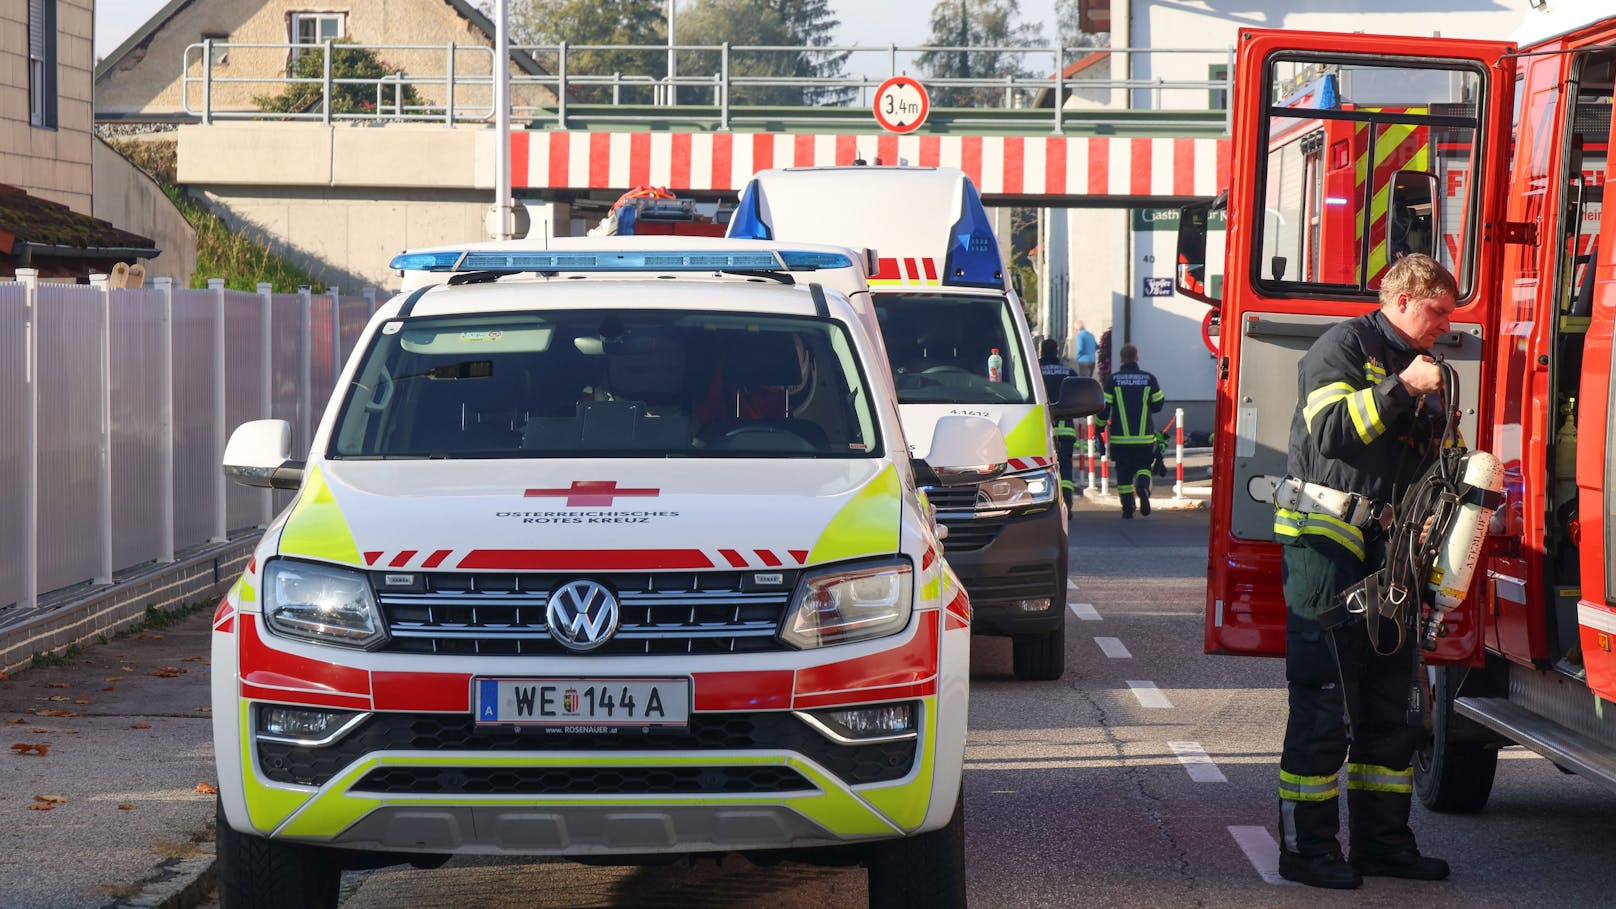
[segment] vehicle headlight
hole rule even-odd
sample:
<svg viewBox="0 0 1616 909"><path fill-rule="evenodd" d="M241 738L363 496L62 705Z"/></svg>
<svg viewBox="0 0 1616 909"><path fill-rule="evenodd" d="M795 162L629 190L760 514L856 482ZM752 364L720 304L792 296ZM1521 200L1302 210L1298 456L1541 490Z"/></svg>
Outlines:
<svg viewBox="0 0 1616 909"><path fill-rule="evenodd" d="M1059 474L1052 468L1040 468L1032 471L1005 475L993 480L981 482L979 487L977 511L1046 507L1054 503L1059 487Z"/></svg>
<svg viewBox="0 0 1616 909"><path fill-rule="evenodd" d="M387 636L369 580L363 573L338 567L275 559L266 564L263 610L266 622L271 630L284 636L364 649L379 644Z"/></svg>
<svg viewBox="0 0 1616 909"><path fill-rule="evenodd" d="M796 648L807 649L880 637L898 632L907 625L912 608L912 564L906 559L837 567L808 574L800 581L780 634L781 640Z"/></svg>

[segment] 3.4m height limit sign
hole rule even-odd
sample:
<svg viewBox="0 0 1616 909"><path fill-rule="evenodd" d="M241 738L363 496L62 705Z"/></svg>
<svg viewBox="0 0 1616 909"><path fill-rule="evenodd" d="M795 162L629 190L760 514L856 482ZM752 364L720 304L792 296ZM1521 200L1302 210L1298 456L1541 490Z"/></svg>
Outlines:
<svg viewBox="0 0 1616 909"><path fill-rule="evenodd" d="M906 76L897 76L887 80L880 85L875 95L873 109L876 121L883 129L900 134L913 132L923 125L929 113L929 97L924 87L917 81Z"/></svg>

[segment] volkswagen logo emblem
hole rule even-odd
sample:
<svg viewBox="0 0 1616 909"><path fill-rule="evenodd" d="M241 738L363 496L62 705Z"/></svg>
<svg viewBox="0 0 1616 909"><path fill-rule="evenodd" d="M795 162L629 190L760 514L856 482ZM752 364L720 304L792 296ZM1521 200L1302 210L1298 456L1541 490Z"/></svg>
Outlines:
<svg viewBox="0 0 1616 909"><path fill-rule="evenodd" d="M614 595L604 585L588 580L578 580L567 583L556 590L549 597L547 609L547 625L552 637L563 646L575 652L591 651L606 643L617 631L619 620L619 607Z"/></svg>

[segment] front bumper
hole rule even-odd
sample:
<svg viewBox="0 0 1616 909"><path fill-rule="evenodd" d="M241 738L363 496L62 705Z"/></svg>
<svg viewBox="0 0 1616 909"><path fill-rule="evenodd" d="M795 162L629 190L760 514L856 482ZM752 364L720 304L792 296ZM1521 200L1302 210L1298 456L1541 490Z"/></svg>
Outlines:
<svg viewBox="0 0 1616 909"><path fill-rule="evenodd" d="M1029 515L994 520L995 533L983 534L978 527L988 522L948 520L949 537L945 542L946 558L969 592L973 613L973 633L980 635L1014 635L1043 633L1062 627L1065 620L1067 572L1067 535L1063 509L1057 507ZM1048 610L1029 611L1019 606L1024 600L1049 600ZM959 548L958 543L985 541L970 548Z"/></svg>

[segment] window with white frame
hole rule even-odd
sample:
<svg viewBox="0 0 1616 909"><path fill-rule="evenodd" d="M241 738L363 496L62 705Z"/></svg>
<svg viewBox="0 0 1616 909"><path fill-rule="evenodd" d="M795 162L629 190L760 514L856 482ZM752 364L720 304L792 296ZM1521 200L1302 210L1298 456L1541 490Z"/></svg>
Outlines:
<svg viewBox="0 0 1616 909"><path fill-rule="evenodd" d="M56 0L29 0L28 11L29 44L28 65L30 124L37 127L53 128L57 126L57 77Z"/></svg>
<svg viewBox="0 0 1616 909"><path fill-rule="evenodd" d="M296 44L320 44L329 39L336 40L345 36L345 12L295 12L290 14L290 30L292 42Z"/></svg>

